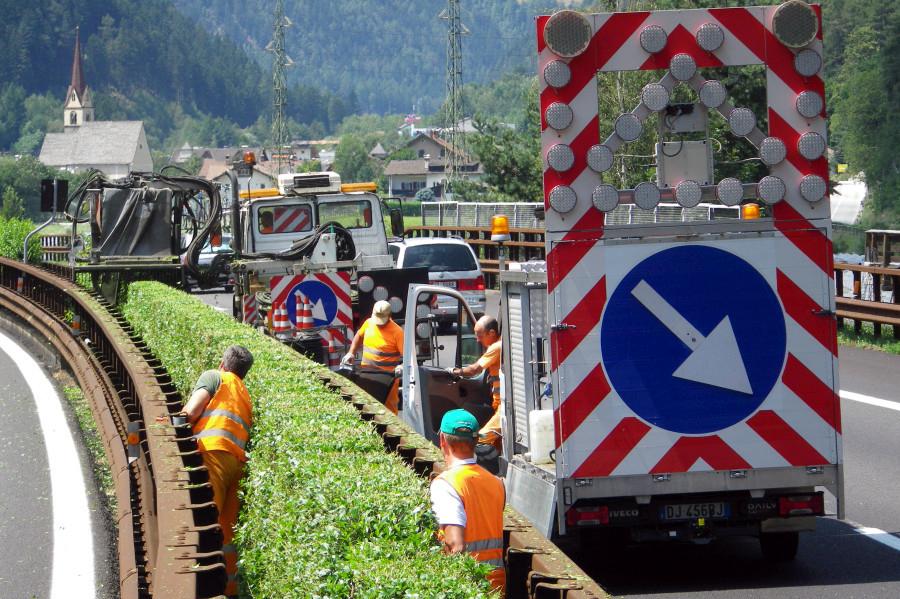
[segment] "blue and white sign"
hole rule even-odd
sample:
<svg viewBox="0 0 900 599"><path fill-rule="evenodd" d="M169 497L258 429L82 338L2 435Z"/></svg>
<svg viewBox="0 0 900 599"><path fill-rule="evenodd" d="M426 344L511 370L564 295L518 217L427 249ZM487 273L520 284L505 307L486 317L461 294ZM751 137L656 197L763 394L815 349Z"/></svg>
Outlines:
<svg viewBox="0 0 900 599"><path fill-rule="evenodd" d="M682 245L664 249L644 259L624 276L607 303L601 327L601 351L603 364L612 387L631 410L651 424L670 431L685 434L704 434L722 430L745 419L757 410L777 382L783 366L786 349L786 331L782 307L770 284L750 263L732 253L706 245Z"/></svg>
<svg viewBox="0 0 900 599"><path fill-rule="evenodd" d="M326 284L312 278L308 278L291 288L288 296L291 301L287 301L288 316L292 322L296 322L296 306L295 295L298 291L307 297L312 306L313 326L323 326L331 324L337 315L338 301L334 291Z"/></svg>

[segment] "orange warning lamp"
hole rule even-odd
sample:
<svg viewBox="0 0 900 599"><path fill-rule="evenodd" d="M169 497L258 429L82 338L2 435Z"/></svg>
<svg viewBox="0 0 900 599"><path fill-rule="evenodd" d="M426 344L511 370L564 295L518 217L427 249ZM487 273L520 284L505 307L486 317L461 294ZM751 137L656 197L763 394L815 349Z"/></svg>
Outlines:
<svg viewBox="0 0 900 599"><path fill-rule="evenodd" d="M743 220L760 219L760 208L758 204L754 203L749 203L741 206L741 216Z"/></svg>
<svg viewBox="0 0 900 599"><path fill-rule="evenodd" d="M510 235L508 219L506 215L494 215L491 219L491 241L499 243L509 242L511 238Z"/></svg>
<svg viewBox="0 0 900 599"><path fill-rule="evenodd" d="M243 153L242 160L246 165L252 166L257 164L255 153L246 149Z"/></svg>

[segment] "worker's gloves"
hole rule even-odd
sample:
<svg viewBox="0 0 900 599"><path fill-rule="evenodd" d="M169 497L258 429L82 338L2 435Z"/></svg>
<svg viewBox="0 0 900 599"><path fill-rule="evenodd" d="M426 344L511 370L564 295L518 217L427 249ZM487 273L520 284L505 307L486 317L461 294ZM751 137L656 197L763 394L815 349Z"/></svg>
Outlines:
<svg viewBox="0 0 900 599"><path fill-rule="evenodd" d="M352 353L347 353L342 357L341 361L341 365L352 365L354 360L354 357Z"/></svg>
<svg viewBox="0 0 900 599"><path fill-rule="evenodd" d="M396 366L393 372L395 377L398 378L402 377L403 372L403 368L402 364Z"/></svg>

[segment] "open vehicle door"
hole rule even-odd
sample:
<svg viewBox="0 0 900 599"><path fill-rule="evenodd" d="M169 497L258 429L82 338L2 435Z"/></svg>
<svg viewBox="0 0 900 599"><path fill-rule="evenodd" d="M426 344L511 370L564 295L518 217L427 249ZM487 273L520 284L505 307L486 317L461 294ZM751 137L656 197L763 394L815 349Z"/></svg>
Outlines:
<svg viewBox="0 0 900 599"><path fill-rule="evenodd" d="M485 380L485 371L476 377L462 378L451 375L450 369L473 363L480 357L482 350L474 334L475 317L460 293L448 288L428 285L411 285L408 293L404 331L403 374L400 417L413 427L415 431L437 444L440 422L445 412L459 407L470 411L483 426L493 413L490 389ZM437 321L432 310L440 296L442 304L456 305L455 316L448 334L439 334Z"/></svg>

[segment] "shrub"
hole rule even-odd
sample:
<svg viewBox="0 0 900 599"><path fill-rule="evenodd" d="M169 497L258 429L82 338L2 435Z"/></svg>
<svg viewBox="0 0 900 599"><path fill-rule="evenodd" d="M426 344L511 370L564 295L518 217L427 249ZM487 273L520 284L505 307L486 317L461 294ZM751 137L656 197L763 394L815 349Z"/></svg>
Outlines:
<svg viewBox="0 0 900 599"><path fill-rule="evenodd" d="M0 256L21 261L24 241L28 233L33 230L35 226L31 221L17 218L9 219L0 218ZM29 242L29 262L35 263L40 260L41 252L40 242L36 234Z"/></svg>
<svg viewBox="0 0 900 599"><path fill-rule="evenodd" d="M242 484L243 503L236 539L244 584L252 597L470 598L487 595L483 568L467 556L445 556L434 538L435 522L429 506L425 483L397 457L386 453L379 437L358 416L354 408L318 383L322 368L275 341L208 308L194 298L157 283L132 283L122 311L164 364L185 398L202 370L217 365L225 348L232 343L244 345L254 354L255 362L245 381L254 403L254 423L246 474Z"/></svg>

